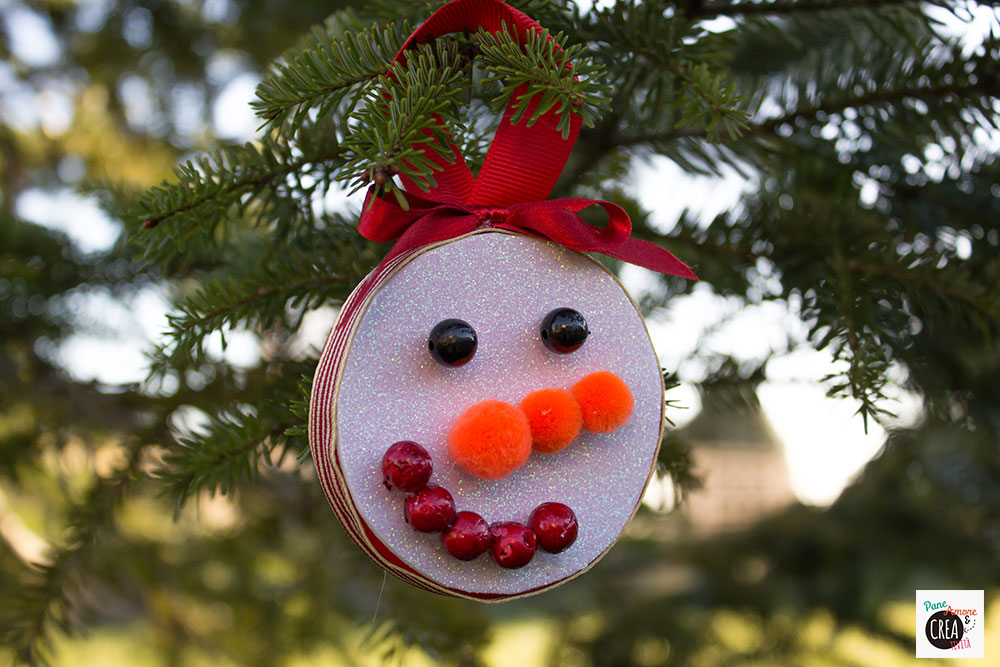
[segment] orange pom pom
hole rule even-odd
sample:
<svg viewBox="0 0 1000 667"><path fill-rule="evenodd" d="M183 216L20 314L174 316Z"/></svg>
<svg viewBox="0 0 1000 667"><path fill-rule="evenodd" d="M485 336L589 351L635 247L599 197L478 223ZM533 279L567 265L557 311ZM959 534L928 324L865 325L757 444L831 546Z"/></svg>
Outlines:
<svg viewBox="0 0 1000 667"><path fill-rule="evenodd" d="M627 385L615 374L608 371L599 371L587 375L573 386L571 392L580 406L584 428L593 432L607 433L613 431L626 423L631 416L634 405L633 397Z"/></svg>
<svg viewBox="0 0 1000 667"><path fill-rule="evenodd" d="M503 478L525 463L531 452L531 433L527 418L522 411L510 404L495 400L486 400L471 406L456 420L449 434L448 442L450 455L457 465L469 473L481 478L493 480Z"/></svg>
<svg viewBox="0 0 1000 667"><path fill-rule="evenodd" d="M525 397L520 405L529 423L534 451L542 453L554 453L564 448L576 438L582 426L581 410L577 402L569 392L563 389L551 388L532 392Z"/></svg>

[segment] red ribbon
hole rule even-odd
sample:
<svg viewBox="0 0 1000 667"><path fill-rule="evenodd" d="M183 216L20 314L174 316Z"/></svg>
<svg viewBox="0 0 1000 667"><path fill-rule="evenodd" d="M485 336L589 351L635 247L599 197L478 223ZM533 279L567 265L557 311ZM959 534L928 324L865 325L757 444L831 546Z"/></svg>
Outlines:
<svg viewBox="0 0 1000 667"><path fill-rule="evenodd" d="M369 189L359 226L360 234L376 242L397 241L383 263L411 249L463 235L481 227L491 227L512 230L544 238L573 250L596 252L662 273L698 280L694 273L670 252L650 242L631 238L631 220L622 208L610 202L581 198L546 200L561 173L580 130L581 117L573 113L569 135L564 138L557 127L560 109L554 108L539 117L529 128L527 123L540 99L535 96L519 124L511 123L515 101L526 92L523 87L515 93L502 118L478 176L474 178L457 147L449 145L456 157L451 163L426 145L416 147L441 170L435 172L436 186L425 195L418 195L419 187L409 179L401 177L409 210L404 210L396 201L374 197L374 186ZM542 31L541 26L524 14L499 0L453 0L437 11L410 36L394 60L404 62L406 49L447 33L485 29L495 34L506 26L523 44L528 31ZM577 213L595 204L607 211L610 220L604 230L589 225Z"/></svg>

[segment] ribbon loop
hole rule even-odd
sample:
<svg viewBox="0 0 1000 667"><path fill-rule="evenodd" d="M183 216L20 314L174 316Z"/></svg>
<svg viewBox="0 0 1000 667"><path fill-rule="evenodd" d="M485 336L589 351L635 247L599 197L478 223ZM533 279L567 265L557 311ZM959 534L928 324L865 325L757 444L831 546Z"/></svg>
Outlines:
<svg viewBox="0 0 1000 667"><path fill-rule="evenodd" d="M397 241L382 264L409 250L466 234L484 226L505 229L546 239L573 250L596 252L652 270L696 280L694 273L670 252L650 242L630 238L631 224L626 211L614 203L584 198L571 198L546 201L573 147L582 122L579 114L572 114L569 135L564 138L558 127L559 113L551 108L528 127L528 122L541 98L536 95L518 125L512 123L515 101L527 91L523 86L514 94L502 118L478 178L474 178L456 146L451 146L456 158L450 163L425 143L415 147L441 170L434 175L438 185L424 196L412 182L403 178L405 209L396 202L374 196L374 186L369 189L358 231L367 238L379 242ZM393 62L405 61L406 49L435 37L457 31L484 28L494 33L507 25L523 44L528 31L543 30L535 21L500 0L453 0L438 10L409 37ZM604 229L589 225L578 213L594 205L602 207L610 217Z"/></svg>
<svg viewBox="0 0 1000 667"><path fill-rule="evenodd" d="M514 93L503 115L478 177L474 177L457 146L448 144L455 157L450 163L427 143L412 146L439 169L435 171L436 186L427 193L436 199L452 199L487 206L501 206L523 201L541 200L548 197L570 154L581 126L581 116L573 113L569 135L564 138L558 128L559 114L553 109L542 115L529 128L527 119L531 118L541 100L540 94L533 97L520 123L512 123L516 101L527 93L527 86L521 86ZM542 27L527 15L499 0L454 0L442 7L415 30L400 49L393 62L406 62L406 52L416 45L450 33L483 29L495 33L505 29L523 45L529 32L542 32ZM402 178L404 188L412 194L422 190L408 178Z"/></svg>

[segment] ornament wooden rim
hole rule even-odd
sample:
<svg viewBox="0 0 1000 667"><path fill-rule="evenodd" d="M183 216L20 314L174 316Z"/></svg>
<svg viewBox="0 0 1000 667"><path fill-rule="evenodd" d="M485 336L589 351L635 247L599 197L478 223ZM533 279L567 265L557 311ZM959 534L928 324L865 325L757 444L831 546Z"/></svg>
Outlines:
<svg viewBox="0 0 1000 667"><path fill-rule="evenodd" d="M475 593L441 585L408 565L373 533L355 506L342 471L337 443L337 408L343 372L356 331L375 295L394 275L419 255L445 245L482 233L498 233L539 238L508 230L487 227L453 238L420 247L400 255L385 265L377 268L362 281L345 301L324 346L315 374L310 399L308 434L314 466L331 508L352 540L374 561L398 578L417 587L439 594L482 602L497 603L531 596L564 584L589 571L615 546L636 513L655 471L665 429L665 387L661 371L657 373L660 383L660 427L649 473L635 505L616 536L607 547L584 567L572 574L556 581L519 593ZM572 250L610 275L638 314L655 358L656 354L645 320L635 301L615 274L587 254ZM323 433L329 433L328 437L321 441Z"/></svg>

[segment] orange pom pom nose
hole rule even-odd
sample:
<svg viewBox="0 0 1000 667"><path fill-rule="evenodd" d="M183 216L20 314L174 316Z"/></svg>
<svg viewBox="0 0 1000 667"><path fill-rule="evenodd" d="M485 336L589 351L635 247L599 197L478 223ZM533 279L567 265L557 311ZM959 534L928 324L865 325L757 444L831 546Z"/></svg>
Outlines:
<svg viewBox="0 0 1000 667"><path fill-rule="evenodd" d="M633 397L627 385L616 375L608 371L599 371L587 375L572 387L571 393L579 404L582 416L583 427L591 432L609 433L627 423L632 414L634 403Z"/></svg>
<svg viewBox="0 0 1000 667"><path fill-rule="evenodd" d="M531 452L531 432L527 418L522 411L510 404L495 400L486 400L471 406L456 420L449 434L448 443L450 455L457 465L469 473L481 478L495 480L505 477L526 462Z"/></svg>
<svg viewBox="0 0 1000 667"><path fill-rule="evenodd" d="M527 395L519 406L526 416L529 423L534 451L542 453L554 453L564 448L576 438L582 427L581 411L577 402L569 392L563 389L552 388L535 391Z"/></svg>

